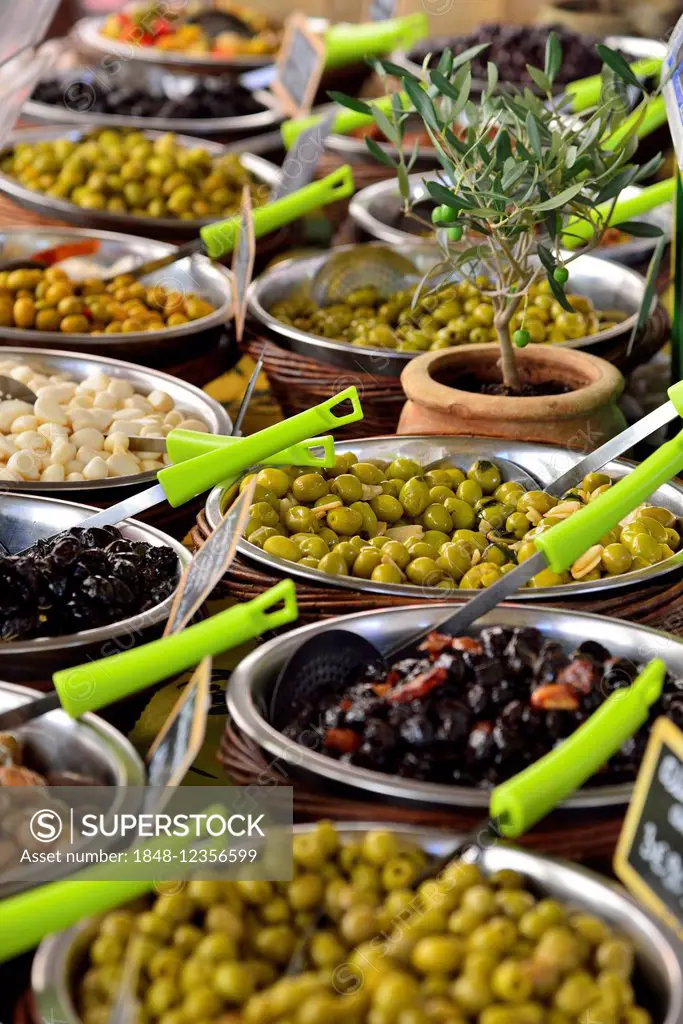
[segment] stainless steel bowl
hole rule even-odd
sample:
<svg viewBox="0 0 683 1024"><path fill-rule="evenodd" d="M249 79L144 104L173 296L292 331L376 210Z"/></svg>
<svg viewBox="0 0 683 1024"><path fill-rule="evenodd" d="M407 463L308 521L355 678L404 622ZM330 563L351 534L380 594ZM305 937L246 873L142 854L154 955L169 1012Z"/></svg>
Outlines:
<svg viewBox="0 0 683 1024"><path fill-rule="evenodd" d="M259 55L239 55L231 58L214 56L210 54L195 54L179 51L168 51L149 46L138 46L104 36L101 31L106 21L106 17L90 17L79 20L72 30L71 36L76 44L88 50L117 57L122 61L167 66L177 70L198 71L229 69L233 68L243 71L260 67L273 63L276 58L275 54Z"/></svg>
<svg viewBox="0 0 683 1024"><path fill-rule="evenodd" d="M345 342L328 339L280 322L269 311L274 303L287 297L294 292L305 292L318 270L330 257L329 252L321 255L284 260L266 271L251 283L248 293L249 311L268 331L273 340L284 347L311 358L350 370L367 372L374 375L398 377L407 363L416 353L368 347L354 347ZM645 281L639 274L621 265L587 255L578 257L571 265L570 290L589 298L597 309L618 309L628 315L623 322L598 334L558 343L562 347L591 349L609 340L629 333L635 324L645 288ZM400 251L412 260L420 273L424 273L442 259L435 244L415 241L411 245L403 244ZM349 250L355 246L335 247L335 253ZM375 246L385 243L371 242L363 244ZM455 280L458 275L449 275L449 280Z"/></svg>
<svg viewBox="0 0 683 1024"><path fill-rule="evenodd" d="M632 36L614 35L605 37L604 42L607 46L620 51L634 60L650 57L658 58L663 60L666 56L668 49L666 44L657 40ZM406 68L420 78L422 71L422 66L411 58L410 51L397 51L391 56L392 61ZM486 88L487 84L484 80L474 79L472 85L473 92L481 92ZM534 91L540 92L536 87L532 87ZM562 91L560 86L557 91Z"/></svg>
<svg viewBox="0 0 683 1024"><path fill-rule="evenodd" d="M163 372L100 356L87 356L58 350L11 347L1 347L0 359L18 359L54 372L68 372L76 382L98 372L102 372L113 378L129 380L139 394L146 395L157 388L171 396L180 410L204 420L212 434L229 434L233 431L230 417L221 405L197 387ZM123 489L131 492L151 483L157 477L153 470L133 476L110 478L102 480L53 483L38 481L14 482L2 481L3 490L68 497L92 496L104 501L111 497L112 503L126 496L118 492Z"/></svg>
<svg viewBox="0 0 683 1024"><path fill-rule="evenodd" d="M51 771L72 772L87 776L99 786L112 787L112 811L120 807L122 794L135 800L134 787L144 787L146 775L143 761L128 740L112 726L94 714L87 713L75 720L62 711L53 711L23 726L20 733L28 767L42 774ZM36 699L36 691L22 686L0 681L0 710L5 711ZM0 882L0 897L4 898L31 886L32 876L41 877L41 867L27 868L22 882ZM69 873L68 865L55 868L55 876Z"/></svg>
<svg viewBox="0 0 683 1024"><path fill-rule="evenodd" d="M144 279L150 286L156 283L185 293L191 291L198 292L215 306L214 312L200 320L160 330L92 336L88 334L53 332L4 327L0 329L0 337L21 346L67 348L85 352L139 355L152 352L159 354L186 343L189 338L208 331L219 330L232 318L231 278L228 271L203 256L196 255L151 274ZM86 259L107 270L124 257L131 258L134 265L169 254L175 246L148 238L125 234L79 228L0 228L0 259L28 258L37 251L92 238L100 243L98 252ZM142 230L143 224L139 218L133 218Z"/></svg>
<svg viewBox="0 0 683 1024"><path fill-rule="evenodd" d="M626 894L622 888L590 870L565 861L553 859L501 844L482 851L479 863L485 874L491 874L502 869L514 870L523 875L531 889L537 894L557 899L595 915L632 940L636 949L637 977L640 1001L651 1013L656 1024L679 1024L683 1016L683 948L672 932ZM44 1021L60 1021L64 1024L81 1024L73 996L74 983L83 968L87 948L95 934L96 922L91 918L62 933L43 940L33 960L31 983L40 1018ZM434 857L444 855L452 846L454 836L441 831L412 829L402 826L395 830L397 834L418 843ZM379 826L371 821L336 824L344 842L356 841L360 834ZM294 834L311 831L312 825L295 825Z"/></svg>
<svg viewBox="0 0 683 1024"><path fill-rule="evenodd" d="M452 464L466 469L478 458L505 458L528 472L542 489L579 461L583 455L561 447L513 441L437 436L407 436L335 441L336 453L355 452L362 461L377 459L391 460L399 455L414 458L423 465L448 456L452 457ZM369 593L378 593L417 600L444 601L444 590L409 584L384 584L349 576L335 576L272 556L242 538L238 547L240 553L270 573L281 574L324 587L331 586ZM562 600L584 594L603 594L614 589L645 584L664 575L678 570L683 563L683 549L666 560L644 569L598 580L534 589L521 589L515 595L515 600ZM651 495L654 502L670 508L683 524L683 486L677 482L664 485ZM206 518L211 530L220 524L224 491L214 487L206 501ZM613 460L603 470L614 478L622 478L633 468L625 460ZM473 596L474 590L457 590L453 596L459 600Z"/></svg>
<svg viewBox="0 0 683 1024"><path fill-rule="evenodd" d="M202 226L212 223L212 219L185 220L167 217L137 217L126 213L86 210L67 200L50 196L27 187L11 176L0 172L0 191L25 208L33 210L43 216L89 227L124 231L134 233L142 232L150 237L177 240L195 238ZM21 130L10 135L0 154L0 161L17 142L33 143L63 138L79 141L87 132L70 124L63 124ZM246 151L240 154L242 165L256 180L272 189L280 183L281 171L269 161ZM220 156L225 150L221 144L207 140L201 140L201 147L214 156ZM195 148L198 144L197 138L178 134L177 141L182 148ZM159 137L164 133L145 130L144 135L151 140Z"/></svg>
<svg viewBox="0 0 683 1024"><path fill-rule="evenodd" d="M173 118L132 116L79 110L29 99L22 108L22 118L31 121L78 125L88 128L116 127L182 133L201 137L224 136L243 138L275 126L282 121L283 116L265 104L262 111L246 115L216 118ZM125 68L125 82L120 81L120 71L106 83L113 88L123 85L155 90L175 96L182 96L188 92L197 75L170 73L159 67L140 65L131 65ZM84 67L61 75L65 88L76 82L88 83L93 77L92 69ZM255 92L254 96L258 102L262 94Z"/></svg>
<svg viewBox="0 0 683 1024"><path fill-rule="evenodd" d="M336 153L346 161L351 163L364 162L376 162L374 157L370 154L364 138L352 135L332 134L325 140L325 149ZM435 150L432 146L425 144L420 147L414 165L415 169L427 171L434 169L440 166ZM383 151L395 161L399 156L401 151L399 147L380 138L375 140ZM408 132L412 129L413 125L417 128L421 127L422 123L417 115L407 121ZM412 155L413 144L405 143L402 151L406 159Z"/></svg>
<svg viewBox="0 0 683 1024"><path fill-rule="evenodd" d="M423 233L418 230L421 226L416 220L414 232L398 226L402 215L403 202L396 179L391 179L361 189L352 199L349 208L350 216L357 226L370 236L382 242L402 249L407 245L413 245L417 239L433 236L433 230L429 229ZM628 265L638 265L648 259L656 245L656 239L632 237L630 241L597 249L590 255ZM673 221L672 203L668 203L636 219L660 228L666 238L670 241ZM413 174L409 176L411 201L415 204L425 201L433 202L425 184L425 180L439 180L436 171L433 175ZM621 196L625 199L633 198L643 191L640 187L632 186L623 190Z"/></svg>
<svg viewBox="0 0 683 1024"><path fill-rule="evenodd" d="M308 639L332 629L344 628L371 641L381 650L388 650L413 633L430 627L449 609L447 604L422 605L353 614L302 627L263 644L245 658L234 671L227 691L228 713L237 726L281 765L318 788L344 793L358 799L367 794L384 802L395 801L412 807L488 807L489 791L481 788L419 781L366 769L336 760L287 738L270 724L262 711L269 706L269 697L280 670L291 655ZM558 641L568 650L574 649L578 641L595 640L606 646L614 655L623 656L639 663L656 656L664 658L674 675L683 676L683 644L673 636L634 624L589 614L538 607L497 607L483 618L469 632L476 636L482 626L535 627L548 637ZM563 803L562 808L574 810L624 805L629 802L633 786L629 784L607 786L587 785Z"/></svg>
<svg viewBox="0 0 683 1024"><path fill-rule="evenodd" d="M173 598L173 594L156 607L110 625L66 635L0 643L0 677L19 681L48 680L56 669L91 659L99 659L143 642L167 620ZM0 541L12 539L11 550L21 550L48 532L58 532L80 524L98 510L89 506L42 496L3 492L0 496ZM157 545L168 545L178 554L179 572L190 562L191 554L181 543L153 527L134 520L127 520L118 526L125 537Z"/></svg>

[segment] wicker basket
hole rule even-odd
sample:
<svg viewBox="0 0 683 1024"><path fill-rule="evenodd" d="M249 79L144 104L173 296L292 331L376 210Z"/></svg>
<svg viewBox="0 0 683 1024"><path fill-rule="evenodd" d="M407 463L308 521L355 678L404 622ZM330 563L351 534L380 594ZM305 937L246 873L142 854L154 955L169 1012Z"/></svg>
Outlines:
<svg viewBox="0 0 683 1024"><path fill-rule="evenodd" d="M367 373L345 370L282 348L270 341L251 334L245 345L247 353L256 360L262 354L264 368L273 394L287 417L308 409L352 384L356 386L361 398L365 415L361 422L339 430L335 436L342 438L368 437L396 433L398 421L406 399L399 378L377 377Z"/></svg>
<svg viewBox="0 0 683 1024"><path fill-rule="evenodd" d="M444 829L457 832L465 832L481 823L482 810L416 809L374 800L356 800L319 791L287 775L274 764L272 758L232 725L228 723L217 758L236 785L293 786L295 820L310 821L326 818L342 821L375 821ZM608 868L620 832L623 816L619 809L606 808L595 812L555 812L520 840L522 844L536 850L577 861L588 861Z"/></svg>
<svg viewBox="0 0 683 1024"><path fill-rule="evenodd" d="M599 598L579 595L569 600L543 602L551 606L623 619L666 631L683 637L683 573L670 574L648 585L614 590ZM341 615L418 603L416 597L400 597L370 593L351 588L320 585L296 580L299 613L298 626ZM240 601L250 600L282 579L238 555L224 577L219 592ZM203 511L190 535L195 551L202 547L210 532Z"/></svg>

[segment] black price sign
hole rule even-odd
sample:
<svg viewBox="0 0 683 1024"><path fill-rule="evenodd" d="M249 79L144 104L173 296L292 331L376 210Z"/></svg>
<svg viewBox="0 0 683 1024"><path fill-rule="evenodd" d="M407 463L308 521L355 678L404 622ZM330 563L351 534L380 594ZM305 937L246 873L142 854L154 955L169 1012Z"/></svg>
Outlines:
<svg viewBox="0 0 683 1024"><path fill-rule="evenodd" d="M179 786L201 750L204 741L207 718L211 703L210 690L212 659L208 656L198 666L151 747L148 756L148 786L166 788Z"/></svg>
<svg viewBox="0 0 683 1024"><path fill-rule="evenodd" d="M683 733L667 718L659 718L653 727L614 857L614 871L633 894L683 938Z"/></svg>
<svg viewBox="0 0 683 1024"><path fill-rule="evenodd" d="M233 303L236 338L239 343L243 335L247 306L247 293L253 272L255 253L255 240L251 197L249 187L245 186L243 191L238 242L234 251L232 264L233 284Z"/></svg>
<svg viewBox="0 0 683 1024"><path fill-rule="evenodd" d="M319 86L325 60L325 47L323 39L310 31L306 17L298 11L287 20L283 41L277 61L277 77L272 86L272 90L284 112L291 117L303 116L309 113Z"/></svg>

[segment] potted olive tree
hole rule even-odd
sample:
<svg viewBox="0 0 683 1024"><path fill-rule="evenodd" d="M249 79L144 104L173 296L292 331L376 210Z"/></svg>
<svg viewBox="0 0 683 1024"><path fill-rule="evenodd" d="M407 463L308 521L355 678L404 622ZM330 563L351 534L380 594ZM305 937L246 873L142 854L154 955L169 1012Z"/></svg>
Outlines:
<svg viewBox="0 0 683 1024"><path fill-rule="evenodd" d="M560 43L552 32L547 43L544 69L528 67L538 91L514 89L499 82L495 64L488 63L488 85L481 96L471 100L471 59L486 46L472 48L456 57L446 49L435 69L424 70L421 78L388 61L377 62L381 74L401 77L412 106L406 111L397 98L389 116L368 104L385 136L397 146L398 157L392 158L371 139L366 142L375 158L394 163L406 213L411 211L408 175L412 160L404 155L403 142L407 119L418 113L434 145L441 168L440 179L425 182L437 205L432 220L446 229L438 233L440 259L421 284L420 301L446 276L481 286L482 278L491 282L482 290L491 306L499 354L493 357L490 346L468 346L453 350L455 360L472 365L480 355L473 350L486 348L485 363L499 365L499 386L485 389L519 401L552 395L556 407L563 391L574 392L582 386L578 363L592 357L547 345L521 357L519 350L540 337L532 297L542 288L557 309L580 321L576 300L566 294L570 264L578 257L563 250L574 223L591 226L581 254L598 246L621 190L650 176L660 162L659 156L640 167L634 160L638 145L638 129L650 97L644 94L634 113L628 110L628 89L642 87L621 55L601 44L598 48L604 63L600 100L586 119L565 117L552 86L563 61ZM430 378L429 367L445 362L445 352L431 352L412 361L403 378L408 392L414 379L422 391ZM585 383L600 383L600 395L611 390L613 403L623 385L619 373L596 360ZM630 222L619 227L632 233L652 230ZM359 110L359 101L339 97L346 104ZM567 373L558 368L561 361L573 363ZM620 429L622 421L615 415L613 426ZM468 127L454 130L460 118Z"/></svg>

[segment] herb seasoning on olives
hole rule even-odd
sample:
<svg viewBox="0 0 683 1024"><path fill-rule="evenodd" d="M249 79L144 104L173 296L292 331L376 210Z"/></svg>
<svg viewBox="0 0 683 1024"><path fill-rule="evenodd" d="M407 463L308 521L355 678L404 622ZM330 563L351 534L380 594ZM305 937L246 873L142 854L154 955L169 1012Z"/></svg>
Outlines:
<svg viewBox="0 0 683 1024"><path fill-rule="evenodd" d="M155 607L173 593L179 578L178 557L171 547L126 538L115 526L89 529L76 527L37 543L19 555L0 557L0 641L9 642L41 637L66 635L111 624Z"/></svg>
<svg viewBox="0 0 683 1024"><path fill-rule="evenodd" d="M447 590L482 590L537 552L532 539L580 509L612 485L609 475L589 473L578 486L559 499L542 490L526 491L520 482L504 481L499 467L492 460L480 459L465 470L455 467L425 469L416 459L399 456L391 462L377 460L360 462L354 453L339 454L334 467L319 472L290 467L266 467L256 474L257 487L245 533L247 540L267 554L333 575L350 576L382 584L410 584ZM529 581L530 588L564 585L627 573L669 559L680 544L680 528L675 514L664 507L641 505L562 574L545 568Z"/></svg>
<svg viewBox="0 0 683 1024"><path fill-rule="evenodd" d="M283 733L296 741L316 723L323 722L323 749L327 755L362 767L423 781L481 787L496 786L543 756L575 730L616 690L630 685L641 669L626 658L614 657L601 644L588 640L569 654L558 641L545 638L536 628L484 628L477 638L430 633L415 655L391 666L387 675L372 665L343 692L331 695L320 704L300 708ZM649 724L662 714L683 726L683 681L667 677L662 698L652 707L647 725L628 741L590 784L610 784L634 780L648 739Z"/></svg>

